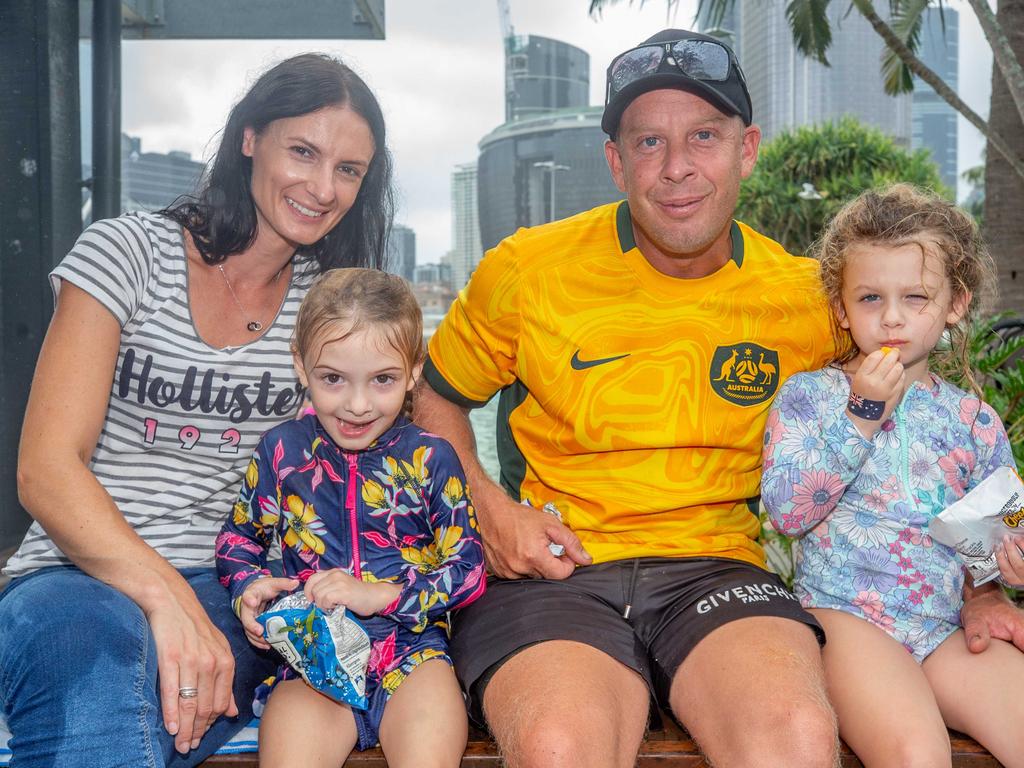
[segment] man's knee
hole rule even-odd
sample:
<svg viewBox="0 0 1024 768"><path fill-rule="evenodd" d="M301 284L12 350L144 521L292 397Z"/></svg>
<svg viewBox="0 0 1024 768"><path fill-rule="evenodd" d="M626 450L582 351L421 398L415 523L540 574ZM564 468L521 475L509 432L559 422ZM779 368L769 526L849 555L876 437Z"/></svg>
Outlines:
<svg viewBox="0 0 1024 768"><path fill-rule="evenodd" d="M509 768L547 768L554 766L589 768L617 768L634 765L645 727L621 722L613 722L615 718L588 706L581 706L571 715L558 714L531 716L524 712L505 721L498 719L488 721Z"/></svg>
<svg viewBox="0 0 1024 768"><path fill-rule="evenodd" d="M599 651L574 644L553 643L538 645L513 658L496 673L483 691L483 709L485 717L509 766L513 768L540 768L554 765L602 768L633 765L645 730L649 708L649 689L638 675Z"/></svg>
<svg viewBox="0 0 1024 768"><path fill-rule="evenodd" d="M763 726L752 734L753 738L748 744L752 759L744 764L762 766L800 766L828 768L838 765L838 737L834 712L824 695L809 697L788 702L781 702L766 711Z"/></svg>

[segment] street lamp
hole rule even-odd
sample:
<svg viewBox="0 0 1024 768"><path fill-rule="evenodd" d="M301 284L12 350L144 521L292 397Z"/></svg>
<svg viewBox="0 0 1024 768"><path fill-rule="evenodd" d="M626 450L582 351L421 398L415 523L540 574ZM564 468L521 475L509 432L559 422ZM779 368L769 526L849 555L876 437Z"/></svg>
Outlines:
<svg viewBox="0 0 1024 768"><path fill-rule="evenodd" d="M801 191L797 193L797 197L803 200L819 200L823 199L823 195L814 187L813 183L807 182L803 182Z"/></svg>
<svg viewBox="0 0 1024 768"><path fill-rule="evenodd" d="M545 161L538 161L533 163L533 167L546 169L549 173L550 214L549 221L555 221L555 171L567 171L572 169L569 166L555 163L552 159Z"/></svg>

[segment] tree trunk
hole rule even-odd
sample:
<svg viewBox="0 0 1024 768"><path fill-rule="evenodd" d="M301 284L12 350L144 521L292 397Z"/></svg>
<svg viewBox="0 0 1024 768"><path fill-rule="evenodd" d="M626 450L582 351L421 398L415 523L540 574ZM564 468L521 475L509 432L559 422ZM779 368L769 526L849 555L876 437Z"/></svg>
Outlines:
<svg viewBox="0 0 1024 768"><path fill-rule="evenodd" d="M985 185L984 236L998 267L1000 294L998 308L1024 313L1024 208L1024 181L989 143L986 153ZM1010 144L1017 157L1024 157L1024 125L999 68L994 66L992 76L992 92L990 105L989 126ZM997 21L1005 32L1019 61L1024 61L1024 0L998 0Z"/></svg>

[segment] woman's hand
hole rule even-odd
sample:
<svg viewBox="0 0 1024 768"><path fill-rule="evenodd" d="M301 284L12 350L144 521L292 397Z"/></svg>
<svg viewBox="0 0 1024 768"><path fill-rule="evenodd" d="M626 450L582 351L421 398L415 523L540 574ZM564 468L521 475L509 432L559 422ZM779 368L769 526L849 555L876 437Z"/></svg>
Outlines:
<svg viewBox="0 0 1024 768"><path fill-rule="evenodd" d="M359 615L366 616L377 614L393 602L401 593L401 585L387 582L364 582L340 569L332 569L315 573L307 580L304 590L308 599L324 610L330 610L340 605Z"/></svg>
<svg viewBox="0 0 1024 768"><path fill-rule="evenodd" d="M181 754L197 748L201 738L220 715L235 716L238 711L232 692L234 659L229 643L221 632L211 623L202 606L196 599L178 601L173 593L157 606L145 611L156 646L162 714L166 730L175 737L175 747ZM189 689L195 689L195 696L181 696Z"/></svg>
<svg viewBox="0 0 1024 768"><path fill-rule="evenodd" d="M238 607L238 614L249 642L254 646L265 650L270 647L264 638L262 625L256 620L256 616L266 610L267 605L283 592L291 592L299 586L299 580L287 578L261 577L251 582L242 593Z"/></svg>

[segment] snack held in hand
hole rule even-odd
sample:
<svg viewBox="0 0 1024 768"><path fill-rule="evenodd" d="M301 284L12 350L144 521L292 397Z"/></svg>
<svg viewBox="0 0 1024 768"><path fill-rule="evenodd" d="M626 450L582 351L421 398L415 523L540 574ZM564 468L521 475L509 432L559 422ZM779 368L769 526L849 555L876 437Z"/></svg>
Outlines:
<svg viewBox="0 0 1024 768"><path fill-rule="evenodd" d="M562 522L562 516L560 511L556 505L552 502L546 502L541 508L542 511L555 517L560 522ZM553 542L549 542L548 548L552 555L556 557L561 557L566 553L563 545ZM527 506L533 506L528 499L524 499L521 503Z"/></svg>
<svg viewBox="0 0 1024 768"><path fill-rule="evenodd" d="M972 576L976 586L1000 576L994 549L1006 534L1020 535L1024 544L1024 484L1015 471L1008 467L1002 467L994 472L967 494L941 512L929 525L929 533L935 540L954 548Z"/></svg>
<svg viewBox="0 0 1024 768"><path fill-rule="evenodd" d="M326 612L310 602L301 591L283 598L256 618L264 627L264 637L284 658L287 662L309 685L333 699L359 709L366 709L368 705L366 697L366 675L371 648L369 637L363 627L342 606Z"/></svg>

